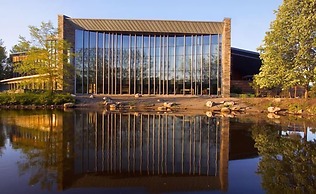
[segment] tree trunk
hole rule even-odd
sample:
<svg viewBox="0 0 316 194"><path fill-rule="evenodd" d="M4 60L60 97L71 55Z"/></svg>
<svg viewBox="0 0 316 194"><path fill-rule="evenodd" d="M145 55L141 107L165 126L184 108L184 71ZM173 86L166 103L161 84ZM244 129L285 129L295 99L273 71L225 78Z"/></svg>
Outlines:
<svg viewBox="0 0 316 194"><path fill-rule="evenodd" d="M305 99L309 98L308 97L308 86L306 86L305 89Z"/></svg>
<svg viewBox="0 0 316 194"><path fill-rule="evenodd" d="M295 86L294 89L294 98L298 97L297 96L297 86Z"/></svg>

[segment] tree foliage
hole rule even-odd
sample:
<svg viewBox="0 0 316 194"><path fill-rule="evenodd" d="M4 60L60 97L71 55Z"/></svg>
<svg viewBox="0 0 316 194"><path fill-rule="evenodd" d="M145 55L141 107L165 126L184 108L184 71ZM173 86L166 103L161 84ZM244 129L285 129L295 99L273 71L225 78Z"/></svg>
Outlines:
<svg viewBox="0 0 316 194"><path fill-rule="evenodd" d="M302 86L307 90L310 83L314 83L316 78L315 74L316 72L316 0L284 0L283 3L276 12L276 19L270 24L270 31L267 32L262 45L259 47L260 57L262 59L263 63L259 74L255 75L254 83L261 88L267 88L269 89L279 87L283 89L287 89L296 86ZM304 97L307 97L307 91Z"/></svg>
<svg viewBox="0 0 316 194"><path fill-rule="evenodd" d="M69 59L70 44L65 41L58 38L58 31L51 22L42 22L39 27L35 26L29 26L31 40L28 40L20 35L19 39L19 43L13 47L11 51L16 52L23 52L26 54L26 58L19 63L14 64L14 70L19 73L23 75L39 75L29 80L24 80L25 84L28 84L29 82L43 84L41 83L45 83L48 90L53 90L60 89L64 83L65 76L68 76L70 68Z"/></svg>
<svg viewBox="0 0 316 194"><path fill-rule="evenodd" d="M3 46L3 42L0 38L0 80L3 79L4 79L4 74L5 76L4 71L4 67L3 65L7 57L6 54L6 49L4 45Z"/></svg>

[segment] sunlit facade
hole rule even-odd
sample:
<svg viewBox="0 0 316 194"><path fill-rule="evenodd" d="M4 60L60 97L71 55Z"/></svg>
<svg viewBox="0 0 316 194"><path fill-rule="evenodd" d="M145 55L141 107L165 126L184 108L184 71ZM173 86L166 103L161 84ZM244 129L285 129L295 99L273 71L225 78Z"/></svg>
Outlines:
<svg viewBox="0 0 316 194"><path fill-rule="evenodd" d="M108 20L86 19L76 19L63 16L59 16L59 28L63 29L62 37L72 43L76 58L72 61L75 67L73 86L74 93L105 94L146 94L167 95L171 94L208 95L214 94L221 95L223 90L230 90L223 83L225 75L223 61L224 57L229 58L231 53L225 54L224 50L227 45L227 38L223 41L228 35L222 35L225 28L225 22L201 22L179 21ZM229 22L229 49L230 51L230 19Z"/></svg>

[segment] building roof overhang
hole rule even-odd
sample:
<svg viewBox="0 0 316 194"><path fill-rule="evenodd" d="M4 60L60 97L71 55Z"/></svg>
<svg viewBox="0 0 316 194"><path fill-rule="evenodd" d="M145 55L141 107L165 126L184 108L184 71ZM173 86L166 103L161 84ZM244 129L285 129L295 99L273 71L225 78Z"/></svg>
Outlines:
<svg viewBox="0 0 316 194"><path fill-rule="evenodd" d="M78 29L86 30L91 31L97 31L120 32L128 32L157 33L180 34L222 34L224 22L195 21L187 21L165 20L134 20L112 19L83 19L66 17L65 19L72 22L76 27Z"/></svg>

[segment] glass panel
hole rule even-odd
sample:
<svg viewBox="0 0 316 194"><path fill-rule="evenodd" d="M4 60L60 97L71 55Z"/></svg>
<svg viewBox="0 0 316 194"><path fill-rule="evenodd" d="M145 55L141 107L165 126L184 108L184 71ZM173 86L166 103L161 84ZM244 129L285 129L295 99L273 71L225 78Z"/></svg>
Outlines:
<svg viewBox="0 0 316 194"><path fill-rule="evenodd" d="M88 91L88 72L89 68L88 70L89 65L88 67L89 59L89 33L88 31L84 31L84 44L83 49L84 47L84 51L83 58L84 56L83 73L83 93L87 93Z"/></svg>
<svg viewBox="0 0 316 194"><path fill-rule="evenodd" d="M199 34L197 37L196 35L196 45L201 45L202 43L202 38Z"/></svg>
<svg viewBox="0 0 316 194"><path fill-rule="evenodd" d="M109 77L110 71L109 73L110 69L109 67L110 63L110 36L107 32L105 35L104 46L105 44L105 66L104 70L105 68L104 83L104 91L105 93L109 93Z"/></svg>
<svg viewBox="0 0 316 194"><path fill-rule="evenodd" d="M89 83L88 88L88 92L91 93L96 93L96 32L90 32L89 56L89 66L88 75L89 79L88 81Z"/></svg>
<svg viewBox="0 0 316 194"><path fill-rule="evenodd" d="M144 35L144 46L145 48L149 47L149 36L148 35Z"/></svg>
<svg viewBox="0 0 316 194"><path fill-rule="evenodd" d="M191 42L192 38L191 36L186 36L186 43L185 41L186 46L188 46L192 45L192 40Z"/></svg>
<svg viewBox="0 0 316 194"><path fill-rule="evenodd" d="M83 43L83 31L81 30L76 30L75 33L76 40L75 41L75 47L76 45L75 52L76 52L75 56L75 60L76 78L76 93L80 93L84 92L82 90L83 85L82 81L83 75L83 48L84 50Z"/></svg>
<svg viewBox="0 0 316 194"><path fill-rule="evenodd" d="M184 37L182 36L177 36L176 39L176 46L184 45Z"/></svg>
<svg viewBox="0 0 316 194"><path fill-rule="evenodd" d="M213 45L214 44L218 44L219 39L218 41L219 38L217 34L215 35L211 35L211 44Z"/></svg>
<svg viewBox="0 0 316 194"><path fill-rule="evenodd" d="M210 35L203 35L203 45L209 45L210 39Z"/></svg>
<svg viewBox="0 0 316 194"><path fill-rule="evenodd" d="M129 46L129 35L125 35L127 34L123 35L123 48L128 48Z"/></svg>
<svg viewBox="0 0 316 194"><path fill-rule="evenodd" d="M104 62L104 52L103 48L104 44L103 36L104 38L104 33L98 33L98 41L97 58L97 93L103 93L103 80Z"/></svg>
<svg viewBox="0 0 316 194"><path fill-rule="evenodd" d="M177 46L176 49L176 55L179 56L184 54L184 46Z"/></svg>

